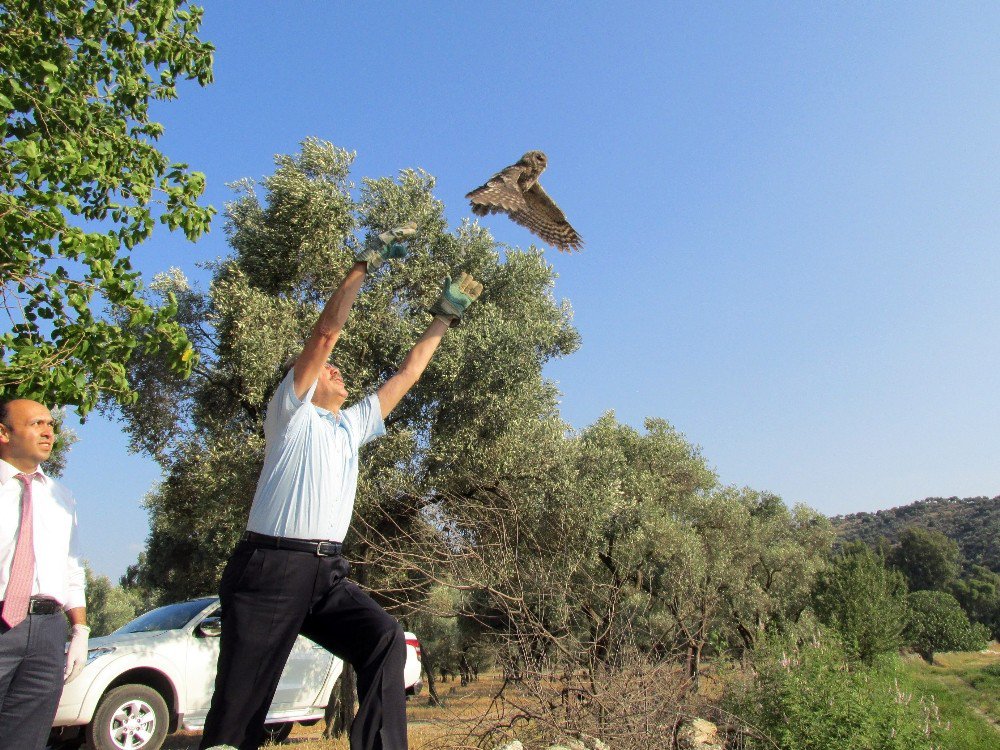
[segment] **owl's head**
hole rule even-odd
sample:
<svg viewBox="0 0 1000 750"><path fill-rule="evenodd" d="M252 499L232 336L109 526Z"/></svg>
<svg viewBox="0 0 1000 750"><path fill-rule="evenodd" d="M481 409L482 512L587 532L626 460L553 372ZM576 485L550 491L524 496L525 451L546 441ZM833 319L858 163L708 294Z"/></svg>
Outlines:
<svg viewBox="0 0 1000 750"><path fill-rule="evenodd" d="M524 154L518 162L523 165L529 165L537 169L544 169L547 164L547 158L544 152L537 150L533 150Z"/></svg>

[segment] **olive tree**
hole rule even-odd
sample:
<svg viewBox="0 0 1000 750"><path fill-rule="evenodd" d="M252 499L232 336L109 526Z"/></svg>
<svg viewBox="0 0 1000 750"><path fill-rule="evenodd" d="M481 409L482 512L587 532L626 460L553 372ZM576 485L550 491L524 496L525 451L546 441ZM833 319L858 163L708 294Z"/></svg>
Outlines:
<svg viewBox="0 0 1000 750"><path fill-rule="evenodd" d="M374 389L393 372L429 321L428 312L446 275L465 270L481 280L486 290L462 325L452 330L418 383L388 418L388 435L366 448L348 551L363 582L386 591L425 579L417 570L384 563L385 554L369 553L371 538L407 539L411 529L429 529L426 512L439 492L490 456L490 445L516 443L510 436L523 425L555 411L556 390L540 373L546 360L572 351L578 344L568 305L552 297L553 273L538 251L509 250L504 258L486 230L467 222L450 231L440 202L433 197L434 178L420 171L404 170L395 178L363 179L358 187L349 178L354 154L310 137L297 154L276 157L276 171L258 183L248 180L236 184L236 198L225 210L232 255L210 266L213 276L209 290L195 290L177 270L162 274L154 283L155 293L177 300L179 321L199 355L190 380L168 367L169 351L137 352L129 362L129 376L142 397L138 404L117 406L135 448L157 458L165 472L165 481L147 498L152 527L139 579L169 599L214 590L224 559L243 530L263 456L262 424L267 401L278 381L280 365L300 349L323 305L353 262L358 247L386 229L413 220L420 226L407 258L367 278L334 355L354 398Z"/></svg>
<svg viewBox="0 0 1000 750"><path fill-rule="evenodd" d="M939 531L910 525L901 533L898 544L891 550L888 560L895 567L906 577L910 591L931 590L944 591L957 577L961 568L961 553L957 543Z"/></svg>
<svg viewBox="0 0 1000 750"><path fill-rule="evenodd" d="M989 639L989 633L986 627L979 623L970 623L969 619L954 596L944 592L922 590L909 594L909 618L904 635L906 642L929 663L933 663L934 653L942 651L956 651L977 650L983 648Z"/></svg>

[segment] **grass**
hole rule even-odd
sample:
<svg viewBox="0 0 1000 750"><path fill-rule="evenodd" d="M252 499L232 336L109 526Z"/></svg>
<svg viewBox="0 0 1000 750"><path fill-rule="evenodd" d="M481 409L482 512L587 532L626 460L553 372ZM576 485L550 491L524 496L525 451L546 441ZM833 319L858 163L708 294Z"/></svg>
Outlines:
<svg viewBox="0 0 1000 750"><path fill-rule="evenodd" d="M950 723L948 750L996 750L1000 745L1000 648L994 643L985 652L962 652L937 654L933 666L916 656L908 657L904 664L905 674L914 690L933 695L943 720Z"/></svg>

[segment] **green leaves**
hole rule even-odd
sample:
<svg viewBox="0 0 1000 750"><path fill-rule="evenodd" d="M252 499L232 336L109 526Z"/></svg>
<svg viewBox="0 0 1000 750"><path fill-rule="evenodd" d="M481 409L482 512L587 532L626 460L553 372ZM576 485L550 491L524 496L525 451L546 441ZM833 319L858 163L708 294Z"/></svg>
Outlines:
<svg viewBox="0 0 1000 750"><path fill-rule="evenodd" d="M386 230L412 220L419 224L405 260L391 259L367 279L335 351L353 400L376 389L396 368L431 320L426 310L440 292L441 278L464 271L482 279L488 290L468 312L469 325L450 333L416 387L392 414L389 435L368 447L356 508L367 518L379 517L378 504L396 496L400 487L449 488L473 475L494 476L500 471L543 472L562 458L544 454L528 467L523 460L523 440L529 433L561 450L565 426L554 419L556 392L542 377L544 362L574 349L578 340L567 304L552 297L553 272L537 251L510 251L504 263L492 237L468 223L449 231L442 204L432 195L433 179L422 171L404 170L395 178L365 179L358 198L350 178L353 153L310 137L296 154L277 157L275 171L257 183L247 180L236 184L237 199L226 206L232 257L211 265L212 287L196 291L176 269L156 277L152 287L160 306L176 305L176 318L192 348L179 349L181 361L197 363L189 381L168 368L167 349L137 347L128 361L129 381L141 399L121 406L134 447L158 458L168 478L150 500L153 528L143 573L151 584L172 598L210 587L223 559L244 524L264 449L259 438L267 401L276 384L280 365L300 349L326 300L354 262L357 249ZM177 166L162 174L171 190L180 187L185 172ZM414 511L395 516L397 522L420 522ZM155 320L129 330L152 330ZM197 186L202 176L192 173L188 182Z"/></svg>
<svg viewBox="0 0 1000 750"><path fill-rule="evenodd" d="M829 568L819 576L813 594L813 607L818 617L825 625L835 628L841 637L848 657L872 665L879 656L895 652L902 643L901 636L907 620L906 589L905 579L898 571L887 569L884 560L864 544L845 551L833 559Z"/></svg>
<svg viewBox="0 0 1000 750"><path fill-rule="evenodd" d="M789 623L783 632L770 633L750 656L749 665L730 678L724 707L745 722L750 730L746 747L755 749L822 750L837 748L865 748L873 750L934 750L951 746L950 728L942 719L930 696L918 696L905 681L897 664L888 663L875 670L849 662L835 633L824 628L806 615L798 623Z"/></svg>
<svg viewBox="0 0 1000 750"><path fill-rule="evenodd" d="M950 594L940 591L923 590L910 593L908 599L910 614L904 635L907 643L929 663L933 663L934 653L941 651L966 650L978 650L984 647L990 638L986 627L978 623L972 624L956 599Z"/></svg>
<svg viewBox="0 0 1000 750"><path fill-rule="evenodd" d="M148 100L172 97L176 78L193 78L204 84L211 80L211 46L196 38L202 10L171 0L132 0L107 6L78 0L14 1L0 5L0 71L0 109L4 116L0 157L0 230L5 255L0 263L7 307L15 317L9 330L0 335L0 388L49 403L76 404L84 414L104 395L128 401L135 397L122 365L137 348L160 350L172 357L171 371L189 373L193 356L184 331L140 297L141 282L128 263L127 253L149 237L157 220L193 240L207 231L214 209L197 205L205 187L204 175L168 161L153 145L163 126L148 120ZM160 194L165 195L166 210L153 212ZM107 321L102 311L120 309L122 313ZM88 221L105 221L105 229L97 232ZM57 266L59 259L75 261L68 266Z"/></svg>
<svg viewBox="0 0 1000 750"><path fill-rule="evenodd" d="M957 543L940 532L914 525L908 527L900 534L899 543L891 552L889 561L905 575L911 591L932 589L943 590L957 577L960 571L961 552Z"/></svg>

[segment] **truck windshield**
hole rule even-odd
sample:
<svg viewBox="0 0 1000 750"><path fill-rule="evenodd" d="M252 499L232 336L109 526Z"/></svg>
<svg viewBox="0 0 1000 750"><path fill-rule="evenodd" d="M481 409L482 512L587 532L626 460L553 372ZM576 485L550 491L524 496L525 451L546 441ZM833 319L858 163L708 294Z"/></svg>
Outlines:
<svg viewBox="0 0 1000 750"><path fill-rule="evenodd" d="M208 597L200 599L168 605L158 608L144 614L115 631L116 634L138 633L177 629L184 627L193 618L213 601L215 597Z"/></svg>

